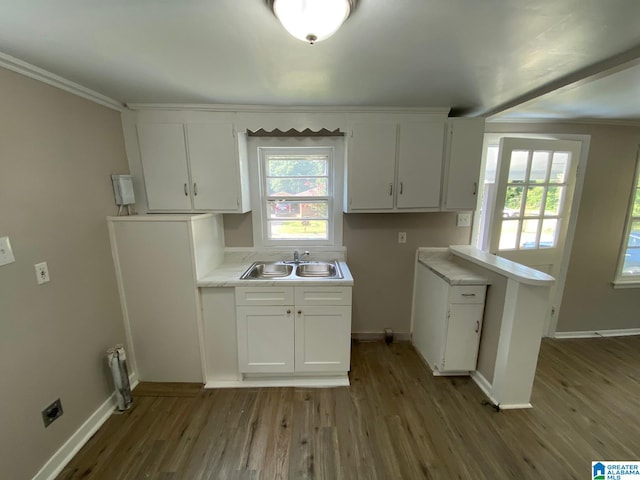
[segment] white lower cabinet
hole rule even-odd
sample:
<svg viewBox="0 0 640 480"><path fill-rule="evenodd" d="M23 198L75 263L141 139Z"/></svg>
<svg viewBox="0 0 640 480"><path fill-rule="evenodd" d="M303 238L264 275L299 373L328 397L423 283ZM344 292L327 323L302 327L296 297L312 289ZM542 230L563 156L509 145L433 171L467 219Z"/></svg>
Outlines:
<svg viewBox="0 0 640 480"><path fill-rule="evenodd" d="M476 370L477 357L482 327L486 289L486 285L452 285L421 263L417 263L414 302L414 313L412 341L419 352L436 374L458 373Z"/></svg>
<svg viewBox="0 0 640 480"><path fill-rule="evenodd" d="M283 373L341 373L348 372L350 365L351 309L351 287L236 287L236 316L239 372L246 373L276 374Z"/></svg>

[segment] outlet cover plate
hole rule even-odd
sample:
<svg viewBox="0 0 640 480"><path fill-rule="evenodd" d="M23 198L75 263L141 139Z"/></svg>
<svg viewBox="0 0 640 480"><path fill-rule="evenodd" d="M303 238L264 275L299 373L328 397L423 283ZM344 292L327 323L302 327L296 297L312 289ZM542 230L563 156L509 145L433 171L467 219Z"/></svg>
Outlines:
<svg viewBox="0 0 640 480"><path fill-rule="evenodd" d="M0 237L0 266L6 265L15 262L15 258L13 254L9 238L10 237Z"/></svg>
<svg viewBox="0 0 640 480"><path fill-rule="evenodd" d="M50 278L47 264L46 262L42 262L34 265L36 273L37 281L38 285L46 283L50 281Z"/></svg>
<svg viewBox="0 0 640 480"><path fill-rule="evenodd" d="M60 398L59 398L53 402L42 411L42 416L45 428L49 426L49 425L63 414L63 411Z"/></svg>
<svg viewBox="0 0 640 480"><path fill-rule="evenodd" d="M460 227L470 227L471 225L471 217L472 217L471 213L458 213L457 216L457 226Z"/></svg>

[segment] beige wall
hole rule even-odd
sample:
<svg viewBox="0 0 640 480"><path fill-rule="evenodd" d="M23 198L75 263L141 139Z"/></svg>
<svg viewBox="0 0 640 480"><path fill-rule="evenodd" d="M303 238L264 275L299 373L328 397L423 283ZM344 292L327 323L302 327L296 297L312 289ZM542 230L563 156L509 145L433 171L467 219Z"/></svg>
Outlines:
<svg viewBox="0 0 640 480"><path fill-rule="evenodd" d="M108 347L125 339L105 217L116 212L109 174L128 172L119 113L7 70L0 70L0 236L10 236L16 263L0 267L0 415L0 453L1 477L14 480L30 479L96 409L110 396L112 389L105 365L105 352ZM62 400L64 415L45 430L40 411L59 396ZM41 286L36 285L34 263L47 261L52 282Z"/></svg>
<svg viewBox="0 0 640 480"><path fill-rule="evenodd" d="M486 132L551 133L584 134L591 135L590 150L584 180L584 186L568 270L563 301L559 311L557 331L561 332L640 328L640 296L637 289L613 289L611 282L614 278L622 236L640 138L640 127L584 124L537 124L487 124Z"/></svg>
<svg viewBox="0 0 640 480"><path fill-rule="evenodd" d="M385 328L392 328L395 332L406 333L410 332L410 323L415 254L417 247L443 247L453 244L469 244L470 228L456 227L456 213L404 213L400 214L343 214L344 242L347 249L347 263L355 279L353 291L353 316L352 331L358 333L382 333ZM252 246L251 214L240 216L224 215L226 247ZM401 230L407 233L407 244L398 244L398 234Z"/></svg>

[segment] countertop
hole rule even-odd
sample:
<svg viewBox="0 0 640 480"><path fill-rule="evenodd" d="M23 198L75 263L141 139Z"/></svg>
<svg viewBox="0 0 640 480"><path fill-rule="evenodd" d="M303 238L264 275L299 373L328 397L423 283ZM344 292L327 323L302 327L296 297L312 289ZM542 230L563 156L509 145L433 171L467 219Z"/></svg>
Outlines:
<svg viewBox="0 0 640 480"><path fill-rule="evenodd" d="M299 277L272 279L254 279L240 280L241 275L256 261L277 261L285 259L290 260L289 256L285 256L280 252L247 251L226 253L222 264L197 280L197 286L202 288L209 287L265 286L294 286L311 285L352 286L354 282L352 275L344 259L344 251L312 253L309 257L305 257L303 261L322 261L337 260L344 278L340 279L330 278Z"/></svg>
<svg viewBox="0 0 640 480"><path fill-rule="evenodd" d="M424 265L452 286L463 285L485 285L489 284L489 279L456 263L453 256L448 249L428 248L420 248L418 251L418 262Z"/></svg>

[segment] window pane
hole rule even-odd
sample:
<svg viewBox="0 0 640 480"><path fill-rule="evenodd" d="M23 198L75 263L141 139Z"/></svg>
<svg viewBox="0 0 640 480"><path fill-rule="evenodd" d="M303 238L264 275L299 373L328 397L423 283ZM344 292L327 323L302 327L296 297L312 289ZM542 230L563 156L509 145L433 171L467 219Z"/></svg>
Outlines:
<svg viewBox="0 0 640 480"><path fill-rule="evenodd" d="M326 156L306 156L302 158L299 156L268 156L267 163L266 174L270 177L285 177L322 176L326 176L328 171L328 161Z"/></svg>
<svg viewBox="0 0 640 480"><path fill-rule="evenodd" d="M627 247L624 258L624 262L622 270L622 275L640 275L640 221L633 221L631 225L631 229L627 243Z"/></svg>
<svg viewBox="0 0 640 480"><path fill-rule="evenodd" d="M512 151L508 179L508 183L520 183L524 182L528 161L529 151Z"/></svg>
<svg viewBox="0 0 640 480"><path fill-rule="evenodd" d="M274 197L307 196L327 196L328 188L328 178L276 178L267 178L267 195Z"/></svg>
<svg viewBox="0 0 640 480"><path fill-rule="evenodd" d="M566 187L562 186L550 186L547 191L547 195L545 204L544 215L547 216L557 216L560 214L560 210L562 203L563 198Z"/></svg>
<svg viewBox="0 0 640 480"><path fill-rule="evenodd" d="M563 183L566 181L566 177L569 164L569 152L554 152L553 157L549 183Z"/></svg>
<svg viewBox="0 0 640 480"><path fill-rule="evenodd" d="M635 195L632 213L632 217L636 217L640 216L640 188L639 188L635 190Z"/></svg>
<svg viewBox="0 0 640 480"><path fill-rule="evenodd" d="M542 223L542 228L541 232L539 248L551 248L556 246L557 237L557 233L559 221L558 219L545 219Z"/></svg>
<svg viewBox="0 0 640 480"><path fill-rule="evenodd" d="M506 190L505 206L503 212L503 217L516 217L520 216L521 207L522 203L523 189L525 187L517 186L508 186Z"/></svg>
<svg viewBox="0 0 640 480"><path fill-rule="evenodd" d="M524 220L523 223L522 230L520 238L520 242L519 249L529 249L536 248L536 240L539 221L538 219L531 219L529 220Z"/></svg>
<svg viewBox="0 0 640 480"><path fill-rule="evenodd" d="M306 202L284 201L275 201L271 200L267 202L268 206L269 218L286 218L309 219L328 219L328 202Z"/></svg>
<svg viewBox="0 0 640 480"><path fill-rule="evenodd" d="M281 220L283 221L268 220L268 238L280 240L324 240L328 239L328 220Z"/></svg>
<svg viewBox="0 0 640 480"><path fill-rule="evenodd" d="M546 151L534 151L532 159L532 163L530 175L530 183L542 183L546 182L548 166L549 166L550 152Z"/></svg>
<svg viewBox="0 0 640 480"><path fill-rule="evenodd" d="M506 220L502 222L499 245L499 250L516 249L517 230L518 231L520 220Z"/></svg>
<svg viewBox="0 0 640 480"><path fill-rule="evenodd" d="M543 194L544 196L545 187L528 187L527 191L525 207L525 216L540 216L542 204Z"/></svg>

